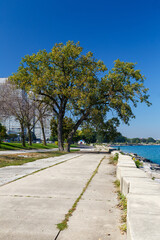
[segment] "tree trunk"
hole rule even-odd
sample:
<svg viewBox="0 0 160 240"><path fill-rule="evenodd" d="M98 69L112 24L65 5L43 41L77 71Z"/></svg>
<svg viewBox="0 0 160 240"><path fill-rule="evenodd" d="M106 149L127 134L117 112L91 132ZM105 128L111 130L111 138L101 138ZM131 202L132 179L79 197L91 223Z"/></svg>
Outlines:
<svg viewBox="0 0 160 240"><path fill-rule="evenodd" d="M58 135L58 145L59 151L64 151L63 144L63 139L62 135L63 127L62 125L63 117L61 112L58 117L57 133Z"/></svg>
<svg viewBox="0 0 160 240"><path fill-rule="evenodd" d="M30 126L26 127L28 128L28 134L29 144L31 147L32 143L32 138Z"/></svg>
<svg viewBox="0 0 160 240"><path fill-rule="evenodd" d="M24 129L24 125L22 123L21 126L21 138L22 146L25 147L26 146L25 139Z"/></svg>
<svg viewBox="0 0 160 240"><path fill-rule="evenodd" d="M43 139L43 145L45 145L46 147L47 143L46 145L46 140L44 128L43 120L41 118L40 122L42 131Z"/></svg>
<svg viewBox="0 0 160 240"><path fill-rule="evenodd" d="M65 146L65 152L70 152L70 147L71 143L67 140L67 142Z"/></svg>
<svg viewBox="0 0 160 240"><path fill-rule="evenodd" d="M89 112L86 112L85 114L81 116L81 117L77 122L70 133L69 134L67 140L67 142L65 150L66 152L70 152L70 146L72 142L73 137L78 128L84 120L86 120L89 115Z"/></svg>

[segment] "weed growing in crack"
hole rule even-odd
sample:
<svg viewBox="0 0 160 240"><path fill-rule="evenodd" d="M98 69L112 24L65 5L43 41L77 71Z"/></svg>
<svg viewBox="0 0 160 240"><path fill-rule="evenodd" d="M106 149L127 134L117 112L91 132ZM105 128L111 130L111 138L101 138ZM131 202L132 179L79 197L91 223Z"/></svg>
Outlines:
<svg viewBox="0 0 160 240"><path fill-rule="evenodd" d="M116 154L112 157L110 157L110 159L109 163L115 165L117 165L118 161L119 155L118 153L114 153Z"/></svg>
<svg viewBox="0 0 160 240"><path fill-rule="evenodd" d="M60 223L57 224L57 228L62 231L68 227L68 223L69 219L72 215L73 213L76 209L78 203L87 189L89 185L93 178L96 174L97 173L100 166L105 157L103 157L99 163L97 167L93 173L91 177L84 187L82 192L79 196L74 203L72 207L65 216L64 220Z"/></svg>
<svg viewBox="0 0 160 240"><path fill-rule="evenodd" d="M117 180L114 182L114 186L115 185L118 196L118 200L119 200L118 206L123 212L121 216L121 220L122 226L121 224L120 229L123 235L127 230L127 223L126 225L127 221L127 200L125 196L120 192L120 182L121 181Z"/></svg>

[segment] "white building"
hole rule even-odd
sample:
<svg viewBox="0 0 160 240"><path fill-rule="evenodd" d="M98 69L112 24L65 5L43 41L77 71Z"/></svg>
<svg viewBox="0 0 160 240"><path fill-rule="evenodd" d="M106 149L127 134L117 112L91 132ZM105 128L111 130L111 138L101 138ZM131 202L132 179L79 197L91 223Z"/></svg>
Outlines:
<svg viewBox="0 0 160 240"><path fill-rule="evenodd" d="M20 134L21 130L19 122L18 122L14 116L6 117L5 119L4 115L2 118L0 115L0 122L6 127L8 135L9 134ZM51 135L50 124L51 116L50 116L46 119L45 119L44 123L46 139L49 139ZM37 122L34 127L33 131L35 134L37 139L43 139L43 137L40 123L38 122ZM4 83L8 79L6 78L0 78L0 85Z"/></svg>
<svg viewBox="0 0 160 240"><path fill-rule="evenodd" d="M0 84L5 83L5 81L8 79L6 78L0 78Z"/></svg>

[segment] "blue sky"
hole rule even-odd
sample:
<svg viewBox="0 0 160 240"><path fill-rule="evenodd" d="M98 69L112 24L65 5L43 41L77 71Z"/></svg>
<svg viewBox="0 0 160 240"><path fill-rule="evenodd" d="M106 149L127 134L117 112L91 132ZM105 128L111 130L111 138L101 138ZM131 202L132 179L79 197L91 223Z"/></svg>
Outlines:
<svg viewBox="0 0 160 240"><path fill-rule="evenodd" d="M147 137L151 136L160 140L160 110L159 106L160 98L159 64L160 50L160 1L143 1L133 0L135 1L117 0L113 1L101 0L97 1L85 0L78 1L72 0L65 1L65 0L58 1L52 0L41 1L33 0L24 1L18 0L0 0L0 77L7 77L17 70L22 57L27 54L35 53L41 49L45 49L49 52L55 43L62 42L64 43L69 40L79 41L85 52L92 51L95 55L97 59L102 59L109 69L113 66L113 61L119 58L120 60L137 63L137 68L145 75L146 79L145 85L150 89L150 92L152 105L149 109L144 105L139 105L135 111L136 119L130 121L130 126L121 125L119 129L125 136L132 137Z"/></svg>

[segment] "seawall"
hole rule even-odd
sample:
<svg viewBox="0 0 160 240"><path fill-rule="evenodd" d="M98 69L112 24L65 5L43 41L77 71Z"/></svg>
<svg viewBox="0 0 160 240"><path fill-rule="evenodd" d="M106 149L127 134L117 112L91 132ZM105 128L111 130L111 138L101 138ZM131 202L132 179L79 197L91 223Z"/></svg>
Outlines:
<svg viewBox="0 0 160 240"><path fill-rule="evenodd" d="M160 222L160 184L151 179L145 172L137 168L134 162L130 156L121 154L117 151L112 151L111 154L113 155L118 152L119 156L117 167L117 171L116 172L117 178L120 182L120 189L122 193L126 196L127 200L127 240L160 240L160 232L159 228Z"/></svg>

